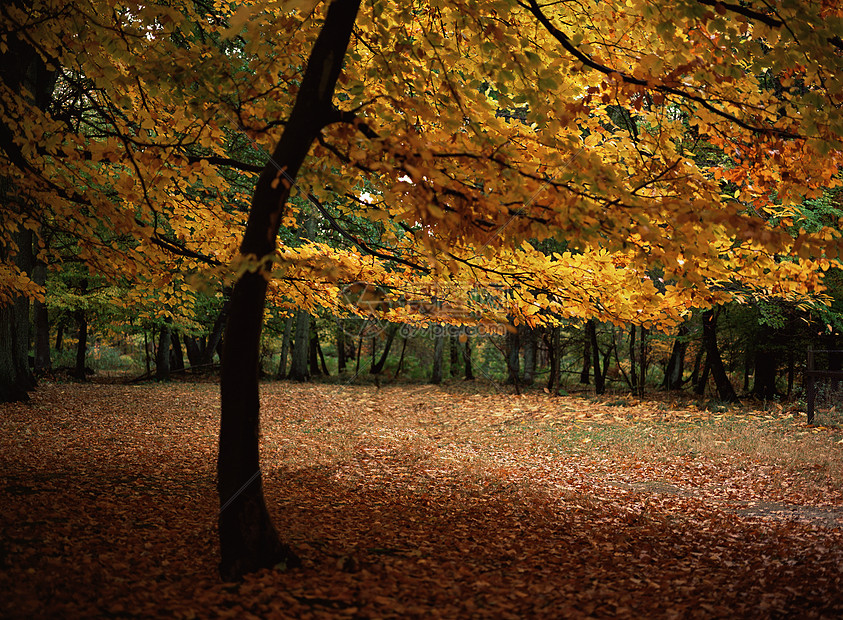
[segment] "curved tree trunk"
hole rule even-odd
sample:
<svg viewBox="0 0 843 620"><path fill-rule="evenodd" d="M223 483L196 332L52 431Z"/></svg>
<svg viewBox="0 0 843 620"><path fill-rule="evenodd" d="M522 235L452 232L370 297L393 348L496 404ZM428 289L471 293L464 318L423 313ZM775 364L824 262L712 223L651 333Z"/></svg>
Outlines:
<svg viewBox="0 0 843 620"><path fill-rule="evenodd" d="M717 314L711 310L707 310L702 314L703 326L703 341L706 351L707 365L710 369L713 376L720 400L728 402L738 402L739 400L732 385L727 376L723 364L716 338L716 326Z"/></svg>
<svg viewBox="0 0 843 620"><path fill-rule="evenodd" d="M260 339L270 267L265 263L256 270L247 270L234 286L226 331L221 377L221 419L217 468L220 509L218 518L221 558L219 569L223 579L236 580L251 572L264 568L296 565L299 559L280 539L265 505L259 459L259 379ZM291 185L320 130L337 117L331 101L361 0L334 0L328 8L325 21L312 49L293 109L270 162L264 169L257 183L240 252L243 257L267 257L273 255L283 209L289 197Z"/></svg>

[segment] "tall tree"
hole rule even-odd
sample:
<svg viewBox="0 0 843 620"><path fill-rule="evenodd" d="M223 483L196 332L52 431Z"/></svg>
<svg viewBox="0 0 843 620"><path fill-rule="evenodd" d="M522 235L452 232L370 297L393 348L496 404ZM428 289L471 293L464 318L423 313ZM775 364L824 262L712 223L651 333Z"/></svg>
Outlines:
<svg viewBox="0 0 843 620"><path fill-rule="evenodd" d="M258 448L260 406L258 385L260 337L269 270L265 262L240 276L234 287L226 332L221 378L221 421L218 462L218 487L220 499L219 528L221 556L220 571L224 579L237 579L249 572L282 564L297 564L297 556L281 541L267 511L263 494ZM261 259L273 255L279 225L292 185L308 152L324 127L338 119L332 100L359 6L359 0L335 0L328 7L324 24L313 46L295 102L280 140L260 177L253 197L246 230L240 249L244 262L251 256Z"/></svg>

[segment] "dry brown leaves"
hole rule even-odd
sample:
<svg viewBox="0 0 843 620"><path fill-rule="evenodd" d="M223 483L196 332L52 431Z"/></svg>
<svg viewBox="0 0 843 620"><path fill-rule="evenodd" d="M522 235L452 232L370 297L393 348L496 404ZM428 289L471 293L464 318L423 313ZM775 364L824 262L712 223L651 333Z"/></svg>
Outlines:
<svg viewBox="0 0 843 620"><path fill-rule="evenodd" d="M839 617L843 612L843 496L831 470L841 459L841 433L760 414L718 414L633 402L612 407L575 398L469 394L423 386L384 388L275 384L264 386L262 451L266 498L281 533L302 555L304 567L294 571L264 571L239 584L221 584L216 575L214 458L218 425L218 387L209 383L162 386L46 385L26 405L0 405L0 570L0 614L4 617L485 617ZM829 458L800 472L804 459L777 461L779 455L724 449L751 431L764 438L743 451L775 441L778 452L820 446Z"/></svg>

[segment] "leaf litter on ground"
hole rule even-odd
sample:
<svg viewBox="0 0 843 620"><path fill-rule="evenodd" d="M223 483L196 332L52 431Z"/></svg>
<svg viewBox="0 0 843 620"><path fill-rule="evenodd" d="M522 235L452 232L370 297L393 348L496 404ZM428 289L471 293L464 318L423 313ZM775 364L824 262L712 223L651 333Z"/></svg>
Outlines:
<svg viewBox="0 0 843 620"><path fill-rule="evenodd" d="M280 531L304 559L302 569L261 571L239 584L220 583L217 574L215 460L218 425L218 386L210 383L162 385L44 385L26 404L0 405L0 529L0 614L4 617L235 617L239 618L430 617L839 617L843 612L843 459L840 428L811 428L782 411L714 412L694 407L629 398L608 402L576 397L486 394L427 386L372 387L273 383L262 386L262 465L267 502Z"/></svg>

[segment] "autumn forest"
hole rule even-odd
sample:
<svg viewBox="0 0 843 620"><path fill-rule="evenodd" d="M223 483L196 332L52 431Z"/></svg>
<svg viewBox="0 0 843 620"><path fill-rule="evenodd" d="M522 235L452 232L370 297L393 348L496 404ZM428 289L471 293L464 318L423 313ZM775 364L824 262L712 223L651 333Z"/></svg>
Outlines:
<svg viewBox="0 0 843 620"><path fill-rule="evenodd" d="M352 0L9 0L0 6L0 595L2 617L390 617L783 617L829 618L843 615L843 9L833 0L560 0L449 0L399 3Z"/></svg>

